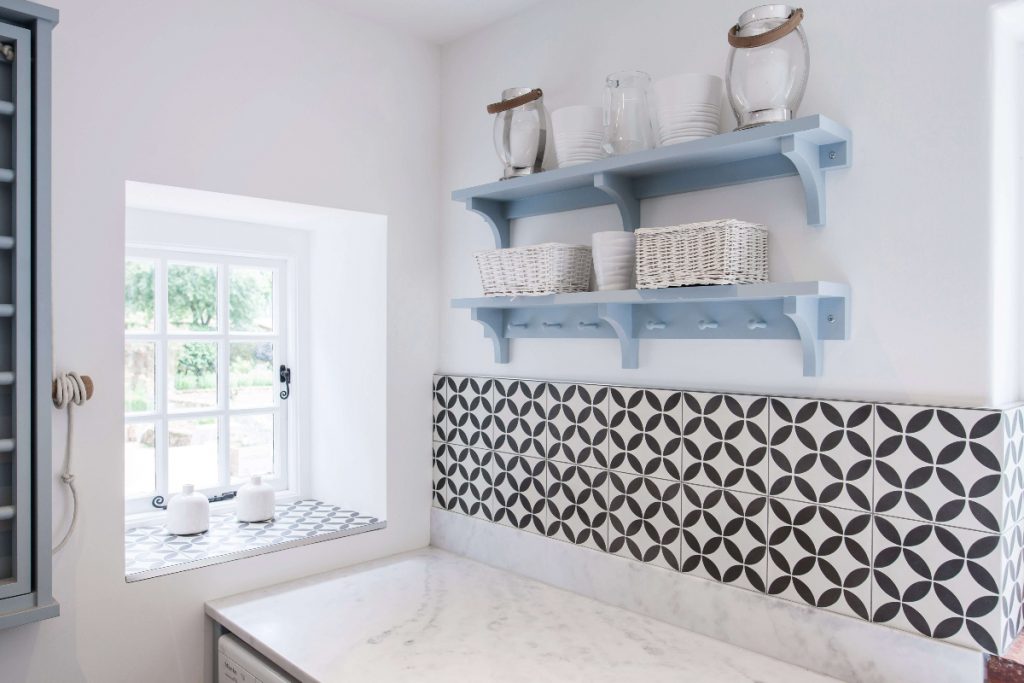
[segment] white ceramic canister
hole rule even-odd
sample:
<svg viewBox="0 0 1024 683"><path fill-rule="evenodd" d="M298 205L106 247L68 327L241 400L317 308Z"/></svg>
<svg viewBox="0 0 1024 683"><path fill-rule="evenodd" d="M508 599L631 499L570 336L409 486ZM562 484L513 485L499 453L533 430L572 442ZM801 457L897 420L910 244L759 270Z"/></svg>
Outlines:
<svg viewBox="0 0 1024 683"><path fill-rule="evenodd" d="M209 527L210 511L209 501L205 495L195 492L193 484L185 484L180 495L176 495L169 501L167 509L166 527L170 533L177 535L193 535L207 531Z"/></svg>
<svg viewBox="0 0 1024 683"><path fill-rule="evenodd" d="M273 519L275 512L275 493L272 486L263 483L260 475L252 475L249 483L239 488L235 499L236 503L236 515L239 522L261 522Z"/></svg>
<svg viewBox="0 0 1024 683"><path fill-rule="evenodd" d="M631 232L618 230L594 233L592 237L592 250L594 269L598 291L625 290L633 288L635 284L635 235Z"/></svg>

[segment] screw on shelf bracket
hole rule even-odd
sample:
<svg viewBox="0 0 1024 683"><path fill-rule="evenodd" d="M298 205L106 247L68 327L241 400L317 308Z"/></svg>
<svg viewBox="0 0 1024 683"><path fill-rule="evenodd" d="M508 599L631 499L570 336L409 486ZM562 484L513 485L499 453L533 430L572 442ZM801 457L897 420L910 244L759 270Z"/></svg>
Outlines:
<svg viewBox="0 0 1024 683"><path fill-rule="evenodd" d="M599 304L598 309L598 316L612 328L620 342L621 356L621 368L626 369L638 369L638 357L639 341L636 336L633 313L633 306L629 304Z"/></svg>
<svg viewBox="0 0 1024 683"><path fill-rule="evenodd" d="M803 374L807 377L816 377L821 375L822 369L823 344L819 336L819 303L814 297L790 296L783 299L783 313L794 323L801 342L803 355Z"/></svg>
<svg viewBox="0 0 1024 683"><path fill-rule="evenodd" d="M510 244L510 221L505 214L505 205L501 202L493 200L477 198L469 198L466 202L467 209L483 216L492 230L497 248L508 248Z"/></svg>
<svg viewBox="0 0 1024 683"><path fill-rule="evenodd" d="M474 308L472 312L472 319L483 326L485 336L491 339L494 345L495 362L501 364L507 364L509 360L509 340L504 333L504 311L500 309Z"/></svg>

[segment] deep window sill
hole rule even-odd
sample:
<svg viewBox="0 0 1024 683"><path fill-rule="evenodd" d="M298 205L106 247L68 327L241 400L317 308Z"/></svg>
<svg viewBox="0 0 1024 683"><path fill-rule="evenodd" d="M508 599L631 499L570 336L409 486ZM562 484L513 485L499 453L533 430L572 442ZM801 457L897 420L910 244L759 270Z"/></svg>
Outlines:
<svg viewBox="0 0 1024 683"><path fill-rule="evenodd" d="M162 525L136 526L125 530L125 578L128 583L290 548L385 528L386 521L318 501L309 499L277 505L275 520L263 523L239 523L231 511L211 513L210 530L197 536L176 536L168 533Z"/></svg>

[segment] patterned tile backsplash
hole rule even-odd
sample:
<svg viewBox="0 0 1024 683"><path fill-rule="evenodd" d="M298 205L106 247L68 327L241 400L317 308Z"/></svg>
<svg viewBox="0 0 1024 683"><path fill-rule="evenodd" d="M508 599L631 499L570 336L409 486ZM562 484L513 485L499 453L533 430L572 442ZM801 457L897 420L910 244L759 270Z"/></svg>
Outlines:
<svg viewBox="0 0 1024 683"><path fill-rule="evenodd" d="M1024 587L1024 410L957 409L474 377L436 376L433 387L433 506L587 548L997 654L1003 652L1020 630Z"/></svg>

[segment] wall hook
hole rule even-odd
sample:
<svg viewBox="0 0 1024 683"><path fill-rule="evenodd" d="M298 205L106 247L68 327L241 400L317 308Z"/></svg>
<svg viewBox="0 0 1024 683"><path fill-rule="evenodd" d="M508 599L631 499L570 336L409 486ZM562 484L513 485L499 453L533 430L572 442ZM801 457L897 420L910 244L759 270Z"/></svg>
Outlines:
<svg viewBox="0 0 1024 683"><path fill-rule="evenodd" d="M548 328L553 328L557 329L562 327L562 323L552 322L548 322L546 321L542 323L543 327Z"/></svg>
<svg viewBox="0 0 1024 683"><path fill-rule="evenodd" d="M702 330L709 329L716 329L720 326L717 321L703 320L698 321L698 328Z"/></svg>
<svg viewBox="0 0 1024 683"><path fill-rule="evenodd" d="M525 329L528 327L528 323L524 322L510 322L507 326L511 329Z"/></svg>
<svg viewBox="0 0 1024 683"><path fill-rule="evenodd" d="M580 321L577 326L582 329L595 329L599 327L599 323L595 322L588 322Z"/></svg>
<svg viewBox="0 0 1024 683"><path fill-rule="evenodd" d="M668 324L662 321L648 321L646 325L648 330L658 330L665 329Z"/></svg>
<svg viewBox="0 0 1024 683"><path fill-rule="evenodd" d="M765 321L761 320L750 319L747 324L748 329L753 330L760 329L764 329L767 327L767 323Z"/></svg>

